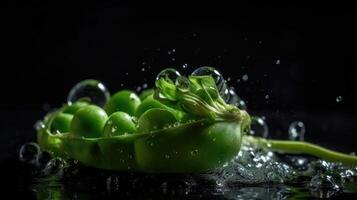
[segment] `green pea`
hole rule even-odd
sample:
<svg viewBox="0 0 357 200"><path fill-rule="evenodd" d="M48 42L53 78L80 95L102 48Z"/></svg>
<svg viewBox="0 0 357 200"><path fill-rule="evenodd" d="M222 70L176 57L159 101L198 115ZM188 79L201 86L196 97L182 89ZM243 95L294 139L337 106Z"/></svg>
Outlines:
<svg viewBox="0 0 357 200"><path fill-rule="evenodd" d="M74 103L73 104L66 107L63 111L63 113L74 114L80 109L84 107L89 105L89 103L85 101L78 101Z"/></svg>
<svg viewBox="0 0 357 200"><path fill-rule="evenodd" d="M105 124L108 117L105 111L101 108L97 106L93 105L90 105L85 107L78 110L75 114L71 123L71 133L76 136L81 137L93 138L100 137L102 134L103 129Z"/></svg>
<svg viewBox="0 0 357 200"><path fill-rule="evenodd" d="M124 90L118 92L113 95L107 103L104 108L105 110L108 114L109 115L115 112L120 111L128 113L130 115L134 115L137 108L140 104L141 103L140 98L133 92L128 90Z"/></svg>
<svg viewBox="0 0 357 200"><path fill-rule="evenodd" d="M61 132L59 133L69 132L70 130L70 125L73 118L73 116L72 114L62 113L58 113L54 118L51 125L51 132L56 133Z"/></svg>
<svg viewBox="0 0 357 200"><path fill-rule="evenodd" d="M105 137L117 136L118 135L128 134L132 133L136 131L136 127L134 122L133 121L131 116L124 112L116 112L111 115L110 116L105 125L103 133Z"/></svg>
<svg viewBox="0 0 357 200"><path fill-rule="evenodd" d="M148 95L138 107L135 113L135 116L139 118L143 113L150 109L155 108L162 108L162 109L166 108L166 106L153 98L153 95Z"/></svg>
<svg viewBox="0 0 357 200"><path fill-rule="evenodd" d="M178 121L177 120L173 114L169 111L164 109L154 108L147 111L139 118L138 123L137 133L149 133L147 132L163 129L164 127L174 123Z"/></svg>
<svg viewBox="0 0 357 200"><path fill-rule="evenodd" d="M149 96L154 94L154 89L148 89L143 91L142 91L139 96L141 100L142 101L143 101Z"/></svg>

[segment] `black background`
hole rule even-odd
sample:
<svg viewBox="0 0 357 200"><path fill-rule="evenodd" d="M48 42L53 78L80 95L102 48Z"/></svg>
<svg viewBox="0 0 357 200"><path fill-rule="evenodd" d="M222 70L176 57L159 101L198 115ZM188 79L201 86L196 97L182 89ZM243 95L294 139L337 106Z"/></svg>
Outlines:
<svg viewBox="0 0 357 200"><path fill-rule="evenodd" d="M78 81L88 78L95 78L103 81L112 93L124 87L134 90L146 82L152 87L154 78L159 71L167 67L174 67L186 74L201 66L208 65L216 67L226 78L230 77L229 84L237 89L237 94L247 101L249 113L266 116L272 137L286 138L288 124L295 120L303 120L307 129L307 140L340 150L349 152L357 150L355 143L357 139L356 122L357 82L355 74L356 60L356 13L352 5L334 4L307 5L299 4L290 5L280 4L245 4L229 5L203 4L199 6L188 5L160 6L132 5L121 3L98 3L74 4L33 2L27 3L13 1L8 3L2 27L2 52L0 80L1 88L1 155L3 161L14 155L21 144L34 139L34 131L32 126L37 119L41 119L49 108L58 107L65 102L69 90ZM245 73L249 76L248 81L240 80ZM335 101L338 96L342 98L341 102ZM183 69L182 64L187 64L187 68Z"/></svg>

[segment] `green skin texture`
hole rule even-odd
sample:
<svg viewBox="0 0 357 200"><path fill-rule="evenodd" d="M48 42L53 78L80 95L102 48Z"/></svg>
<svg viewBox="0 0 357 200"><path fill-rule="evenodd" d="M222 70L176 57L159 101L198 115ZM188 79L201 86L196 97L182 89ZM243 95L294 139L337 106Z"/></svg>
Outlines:
<svg viewBox="0 0 357 200"><path fill-rule="evenodd" d="M37 139L41 148L57 156L76 159L85 165L97 168L122 171L134 171L154 173L186 173L203 172L223 166L238 154L242 140L246 141L257 148L262 148L283 153L300 154L309 154L334 162L340 162L347 165L357 165L357 157L332 151L307 142L295 141L269 140L245 135L249 128L250 120L249 115L244 111L230 105L226 105L216 94L210 95L214 91L204 92L214 82L206 77L200 77L192 79L193 87L189 91L200 91L195 94L177 90L172 83L161 80L157 82L154 96L148 95L143 102L130 111L129 116L135 113L138 118L138 125L136 131L130 134L120 134L110 137L106 137L103 128L107 119L105 112L100 108L95 106L87 106L78 110L71 121L71 130L67 133L53 134L49 128L40 129L37 133ZM46 117L45 127L51 127L55 121L68 107L64 107ZM109 102L118 105L116 101L123 102L121 96L122 92L117 92ZM156 93L163 89L167 92L163 99ZM119 117L116 123L124 125L128 122ZM165 126L181 120L182 123L177 126ZM128 102L124 105L132 104L131 99L125 98ZM179 110L181 106L186 112ZM191 122L190 118L196 119Z"/></svg>
<svg viewBox="0 0 357 200"><path fill-rule="evenodd" d="M122 90L124 91L120 91L113 95L107 103L104 108L106 112L110 115L115 112L120 111L125 112L132 116L134 115L137 108L140 104L141 103L140 99L134 92L127 90Z"/></svg>
<svg viewBox="0 0 357 200"><path fill-rule="evenodd" d="M74 136L81 137L93 138L97 138L102 136L103 129L108 117L105 111L101 108L97 106L93 105L89 105L82 108L77 111L74 116L71 122L70 127L71 132Z"/></svg>
<svg viewBox="0 0 357 200"><path fill-rule="evenodd" d="M71 105L66 107L63 111L63 113L71 114L73 115L80 109L86 106L91 105L87 102L83 101L78 101Z"/></svg>
<svg viewBox="0 0 357 200"><path fill-rule="evenodd" d="M53 120L52 122L51 129L52 132L56 132L57 131L61 133L69 132L70 131L70 127L72 119L73 119L73 115L71 114L63 113L59 113Z"/></svg>
<svg viewBox="0 0 357 200"><path fill-rule="evenodd" d="M136 130L135 124L133 121L131 116L124 112L115 112L110 116L105 125L103 133L104 137L109 137L121 135L126 134L130 134L135 132Z"/></svg>

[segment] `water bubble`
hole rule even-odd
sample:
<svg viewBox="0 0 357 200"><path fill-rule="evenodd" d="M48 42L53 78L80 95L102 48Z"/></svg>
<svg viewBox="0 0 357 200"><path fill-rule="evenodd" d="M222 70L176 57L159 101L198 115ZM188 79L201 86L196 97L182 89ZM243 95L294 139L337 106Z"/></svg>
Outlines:
<svg viewBox="0 0 357 200"><path fill-rule="evenodd" d="M180 76L176 79L175 83L176 87L180 90L184 92L185 92L189 91L190 85L190 83L188 79L184 76Z"/></svg>
<svg viewBox="0 0 357 200"><path fill-rule="evenodd" d="M268 135L268 127L266 123L262 118L258 117L252 117L251 126L250 134L252 135L266 138Z"/></svg>
<svg viewBox="0 0 357 200"><path fill-rule="evenodd" d="M322 198L326 198L332 196L337 191L341 189L342 189L343 185L336 183L334 178L332 176L324 174L320 174L320 173L313 176L309 184L310 189L313 194L318 194L318 196Z"/></svg>
<svg viewBox="0 0 357 200"><path fill-rule="evenodd" d="M225 96L229 97L226 99L226 103L233 105L241 109L242 110L246 110L247 108L245 103L244 100L241 99L236 93L234 87L230 87L228 91L229 94Z"/></svg>
<svg viewBox="0 0 357 200"><path fill-rule="evenodd" d="M69 92L67 100L68 104L72 104L80 99L84 99L88 98L92 104L99 105L97 106L103 107L110 97L110 94L104 84L96 80L90 79L86 80L84 80L76 84Z"/></svg>
<svg viewBox="0 0 357 200"><path fill-rule="evenodd" d="M31 143L27 143L23 145L22 145L19 151L19 160L23 162L25 162L31 164L35 164L38 156L39 156L40 151L40 147L36 143L30 142Z"/></svg>
<svg viewBox="0 0 357 200"><path fill-rule="evenodd" d="M239 103L240 98L239 97L236 93L234 87L229 87L228 92L230 94L226 95L229 97L226 99L226 103L237 106Z"/></svg>
<svg viewBox="0 0 357 200"><path fill-rule="evenodd" d="M342 102L342 96L337 96L336 99L337 104L338 103Z"/></svg>
<svg viewBox="0 0 357 200"><path fill-rule="evenodd" d="M212 67L204 66L203 67L197 68L197 69L193 71L191 75L196 76L204 76L204 75L208 76L212 76L212 77L215 81L217 88L221 96L224 100L226 100L228 91L226 83L226 79L225 81L223 77L215 68Z"/></svg>
<svg viewBox="0 0 357 200"><path fill-rule="evenodd" d="M43 121L39 120L40 121L37 121L34 125L35 130L38 131L45 128L45 123L44 125Z"/></svg>
<svg viewBox="0 0 357 200"><path fill-rule="evenodd" d="M118 191L119 189L120 184L119 177L112 175L108 177L106 181L106 187L108 191Z"/></svg>
<svg viewBox="0 0 357 200"><path fill-rule="evenodd" d="M196 149L190 152L191 156L195 156L198 155L199 152L198 149Z"/></svg>
<svg viewBox="0 0 357 200"><path fill-rule="evenodd" d="M50 153L43 151L45 152L42 152L37 156L36 163L37 166L40 167L46 166L48 162L52 159L52 157Z"/></svg>
<svg viewBox="0 0 357 200"><path fill-rule="evenodd" d="M174 53L175 53L176 50L174 49L172 49L168 51L169 56L170 55Z"/></svg>
<svg viewBox="0 0 357 200"><path fill-rule="evenodd" d="M304 123L300 121L295 121L290 124L288 132L289 132L289 139L292 140L304 140L305 131L306 131Z"/></svg>
<svg viewBox="0 0 357 200"><path fill-rule="evenodd" d="M179 72L176 70L172 68L168 68L163 70L157 75L156 80L163 79L167 81L172 83L173 84L175 83L177 78L181 76Z"/></svg>
<svg viewBox="0 0 357 200"><path fill-rule="evenodd" d="M244 81L248 81L248 77L249 78L247 74L244 74L242 77L243 82Z"/></svg>
<svg viewBox="0 0 357 200"><path fill-rule="evenodd" d="M61 158L58 157L51 159L47 164L43 170L44 175L52 175L58 173L63 167L64 169L65 163L65 161Z"/></svg>

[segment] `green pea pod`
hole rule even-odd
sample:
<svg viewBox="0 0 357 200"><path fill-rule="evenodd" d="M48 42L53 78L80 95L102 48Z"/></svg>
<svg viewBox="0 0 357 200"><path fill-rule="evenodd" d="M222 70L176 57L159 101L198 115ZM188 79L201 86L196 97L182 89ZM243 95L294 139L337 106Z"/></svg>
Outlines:
<svg viewBox="0 0 357 200"><path fill-rule="evenodd" d="M200 76L180 77L178 84L165 76L156 80L154 94L147 96L143 102L134 94L129 91L123 91L116 93L106 105L107 111L92 105L74 106L70 109L66 106L53 113L46 115L44 128L38 130L37 135L38 142L42 149L58 156L76 159L85 165L103 169L125 171L134 171L156 173L183 173L202 172L220 167L232 159L238 154L242 140L257 148L262 148L282 153L307 154L315 156L334 162L340 162L347 165L357 165L357 157L336 152L306 142L270 140L245 135L250 129L250 117L247 112L224 102L217 89L214 79L210 76ZM107 113L112 113L118 111L127 111L112 119L107 117ZM69 133L54 134L51 130L58 130L65 133L70 125ZM135 115L138 119L132 121L129 115ZM115 134L105 134L104 131L110 131ZM123 125L118 129L114 126Z"/></svg>
<svg viewBox="0 0 357 200"><path fill-rule="evenodd" d="M110 137L92 138L74 137L69 133L60 134L54 135L49 129L45 128L38 131L37 136L40 147L58 156L73 158L88 166L111 170L164 173L201 172L219 167L230 160L239 152L242 136L240 123L234 122L217 122L213 123L205 120L201 120L172 127L156 131L138 134L132 134ZM48 120L47 127L51 126L52 120Z"/></svg>

